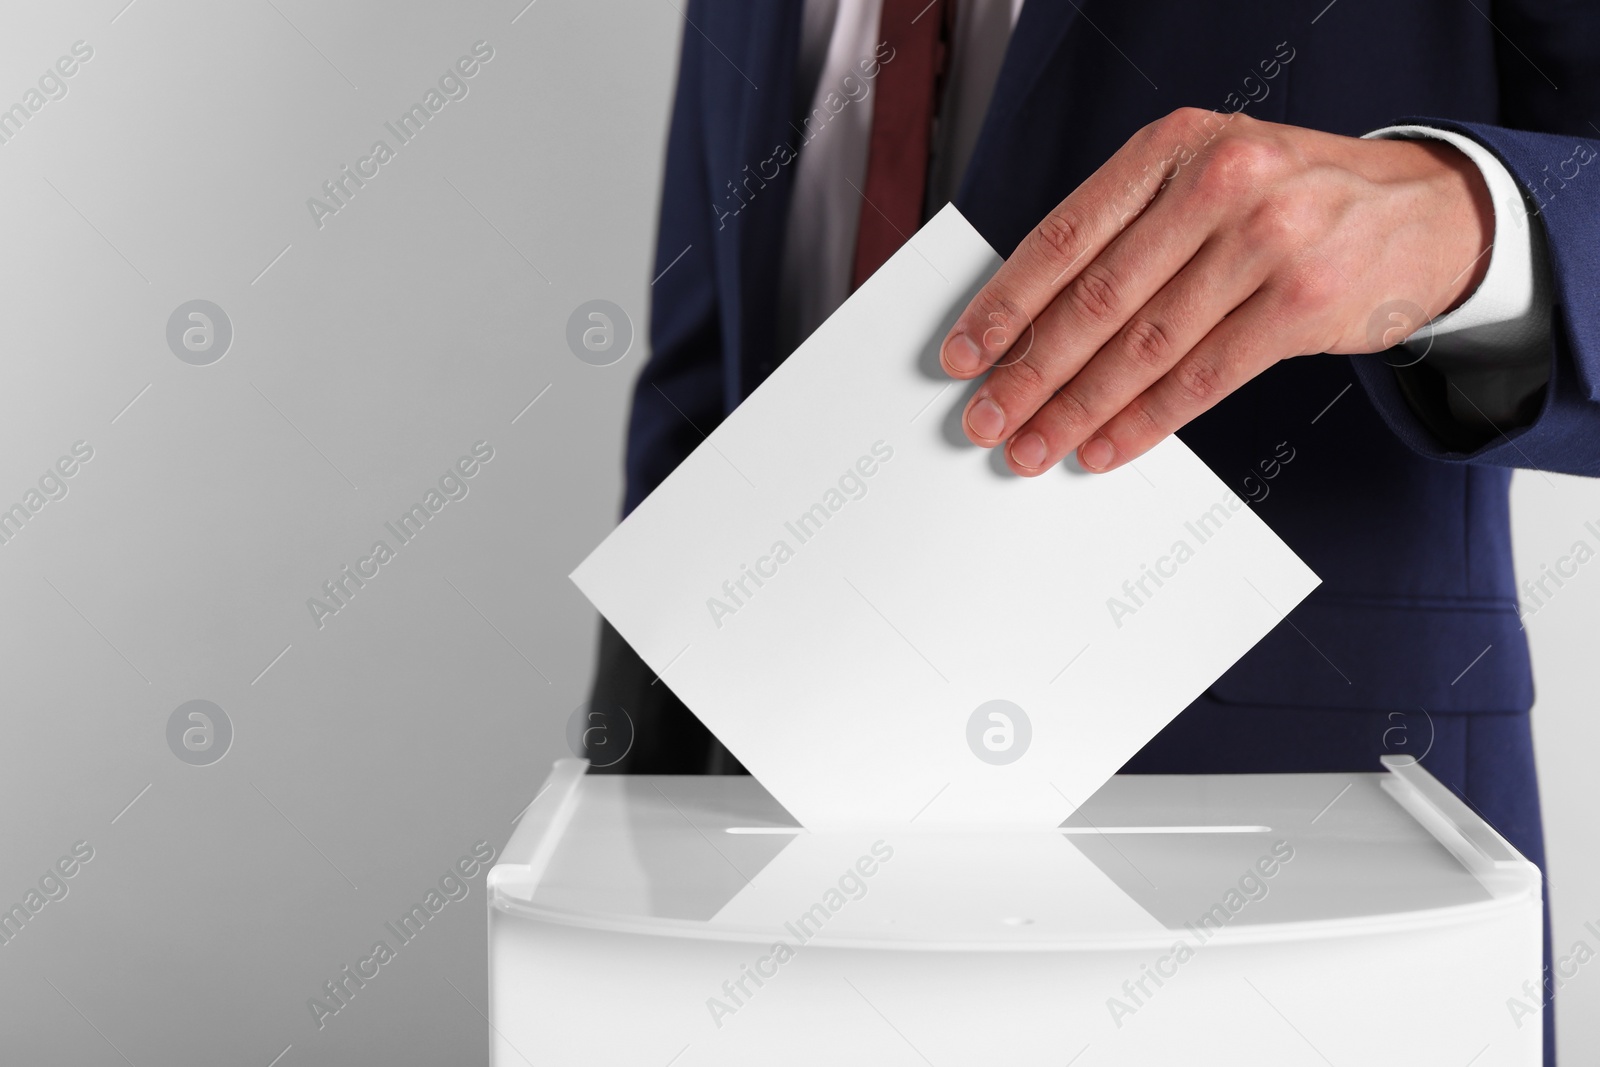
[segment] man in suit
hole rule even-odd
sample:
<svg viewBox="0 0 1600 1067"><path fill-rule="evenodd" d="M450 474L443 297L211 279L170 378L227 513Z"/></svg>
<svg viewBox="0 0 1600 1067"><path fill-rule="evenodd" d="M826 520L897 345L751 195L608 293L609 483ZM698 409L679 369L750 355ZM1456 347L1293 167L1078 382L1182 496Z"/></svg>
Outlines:
<svg viewBox="0 0 1600 1067"><path fill-rule="evenodd" d="M1013 472L1033 477L1073 453L1092 472L1126 463L1175 431L1324 579L1318 590L1126 766L1128 773L1371 771L1382 752L1412 752L1541 867L1543 854L1529 720L1533 689L1510 558L1508 492L1511 467L1600 474L1600 7L1545 0L1426 0L1059 2L1055 0L707 0L689 5L667 155L652 303L650 360L640 374L628 430L626 511L637 505L834 307L947 199L1008 259L946 337L941 359L952 378L987 377L963 415L969 439L1003 451ZM737 772L735 762L613 632L604 627L594 701L627 709L637 738L616 772ZM1050 551L1048 531L1004 531L1007 551Z"/></svg>

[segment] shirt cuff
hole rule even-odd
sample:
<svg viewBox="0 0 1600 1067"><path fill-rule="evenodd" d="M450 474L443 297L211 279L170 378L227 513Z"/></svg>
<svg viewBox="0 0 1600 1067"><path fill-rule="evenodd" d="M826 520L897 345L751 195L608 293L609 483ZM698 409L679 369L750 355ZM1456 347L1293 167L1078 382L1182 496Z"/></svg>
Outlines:
<svg viewBox="0 0 1600 1067"><path fill-rule="evenodd" d="M1532 216L1519 184L1502 163L1476 141L1454 132L1418 125L1391 126L1364 135L1369 138L1443 140L1462 152L1479 168L1491 196L1495 227L1486 274L1477 289L1456 309L1436 319L1413 335L1403 346L1415 362L1427 364L1444 376L1450 415L1465 428L1502 431L1525 422L1533 401L1548 383L1551 285L1543 232Z"/></svg>

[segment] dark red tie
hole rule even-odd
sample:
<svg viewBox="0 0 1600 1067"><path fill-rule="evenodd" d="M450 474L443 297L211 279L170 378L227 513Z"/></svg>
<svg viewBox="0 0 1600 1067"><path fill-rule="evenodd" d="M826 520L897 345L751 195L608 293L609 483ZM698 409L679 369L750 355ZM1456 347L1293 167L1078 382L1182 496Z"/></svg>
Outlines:
<svg viewBox="0 0 1600 1067"><path fill-rule="evenodd" d="M892 49L878 74L872 120L867 167L852 276L852 291L882 265L922 224L932 131L954 22L956 0L883 0L878 39Z"/></svg>

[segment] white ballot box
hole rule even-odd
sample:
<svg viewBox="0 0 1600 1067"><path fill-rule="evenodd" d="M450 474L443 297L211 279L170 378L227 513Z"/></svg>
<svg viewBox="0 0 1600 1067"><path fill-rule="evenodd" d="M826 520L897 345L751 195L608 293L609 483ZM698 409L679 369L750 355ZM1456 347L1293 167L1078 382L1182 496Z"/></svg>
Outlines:
<svg viewBox="0 0 1600 1067"><path fill-rule="evenodd" d="M1057 1065L1537 1065L1542 1031L1529 994L1541 978L1541 874L1414 760L1388 757L1382 770L1356 774L1116 776L1057 830L892 829L807 833L750 777L586 776L584 761L559 761L488 877L493 1064L685 1066L708 1064Z"/></svg>

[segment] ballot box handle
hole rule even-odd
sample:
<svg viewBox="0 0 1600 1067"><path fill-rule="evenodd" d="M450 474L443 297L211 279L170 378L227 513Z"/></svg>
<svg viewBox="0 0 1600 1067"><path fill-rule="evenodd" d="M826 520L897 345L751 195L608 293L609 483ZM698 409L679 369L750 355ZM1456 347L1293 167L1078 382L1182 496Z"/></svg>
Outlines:
<svg viewBox="0 0 1600 1067"><path fill-rule="evenodd" d="M569 758L555 761L545 782L519 820L517 828L502 852L500 860L489 873L488 885L491 892L529 899L542 876L577 806L578 790L589 765L589 760Z"/></svg>
<svg viewBox="0 0 1600 1067"><path fill-rule="evenodd" d="M1526 872L1533 867L1510 843L1413 757L1405 755L1384 755L1380 760L1389 774L1381 783L1384 789L1492 892L1515 891L1526 885Z"/></svg>

